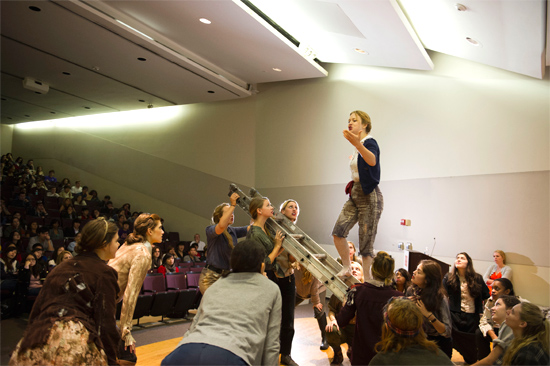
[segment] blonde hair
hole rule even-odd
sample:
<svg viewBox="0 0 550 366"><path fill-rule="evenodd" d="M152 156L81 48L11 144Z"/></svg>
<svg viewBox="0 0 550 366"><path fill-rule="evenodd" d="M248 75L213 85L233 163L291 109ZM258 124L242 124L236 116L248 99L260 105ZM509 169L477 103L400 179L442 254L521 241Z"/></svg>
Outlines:
<svg viewBox="0 0 550 366"><path fill-rule="evenodd" d="M367 135L371 130L372 126L371 118L366 112L359 110L355 110L350 113L350 115L352 114L356 114L361 120L362 125L365 127Z"/></svg>
<svg viewBox="0 0 550 366"><path fill-rule="evenodd" d="M427 350L437 353L439 348L436 343L432 341L428 341L422 328L423 320L422 314L414 302L406 298L401 297L391 299L385 310L386 319L382 327L382 332L381 339L375 346L376 352L386 353L392 351L397 353L403 349L413 345L418 345ZM390 325L402 332L411 333L411 336L403 336L390 329ZM418 334L414 335L415 331Z"/></svg>
<svg viewBox="0 0 550 366"><path fill-rule="evenodd" d="M514 338L503 357L503 365L510 365L517 353L523 348L534 343L540 343L545 353L549 353L550 334L549 323L538 306L531 303L524 302L515 306L521 306L520 315L521 320L527 323L521 336Z"/></svg>
<svg viewBox="0 0 550 366"><path fill-rule="evenodd" d="M503 264L506 264L506 255L504 251L500 250L495 250L494 253L499 253L500 255L503 259Z"/></svg>
<svg viewBox="0 0 550 366"><path fill-rule="evenodd" d="M376 279L383 281L386 286L391 284L392 279L394 274L394 260L387 252L383 251L379 251L374 258L371 269L372 276Z"/></svg>

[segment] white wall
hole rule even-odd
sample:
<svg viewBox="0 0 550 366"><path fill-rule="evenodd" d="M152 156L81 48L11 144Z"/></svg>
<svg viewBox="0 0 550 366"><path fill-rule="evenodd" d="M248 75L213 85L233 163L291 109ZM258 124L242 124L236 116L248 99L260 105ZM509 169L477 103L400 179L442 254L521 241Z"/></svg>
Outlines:
<svg viewBox="0 0 550 366"><path fill-rule="evenodd" d="M12 148L13 126L14 125L6 125L2 124L1 126L0 124L0 145L1 155L4 155L10 152L11 152Z"/></svg>

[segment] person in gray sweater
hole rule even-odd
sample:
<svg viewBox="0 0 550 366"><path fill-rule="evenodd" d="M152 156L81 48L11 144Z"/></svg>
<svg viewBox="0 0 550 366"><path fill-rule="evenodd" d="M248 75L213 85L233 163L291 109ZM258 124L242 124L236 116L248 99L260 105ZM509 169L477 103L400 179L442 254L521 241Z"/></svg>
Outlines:
<svg viewBox="0 0 550 366"><path fill-rule="evenodd" d="M263 245L253 240L245 240L233 249L230 260L232 272L218 280L205 292L196 315L189 329L175 350L165 357L161 364L164 366L175 365L278 365L280 328L281 320L281 296L278 286L263 275L265 251Z"/></svg>

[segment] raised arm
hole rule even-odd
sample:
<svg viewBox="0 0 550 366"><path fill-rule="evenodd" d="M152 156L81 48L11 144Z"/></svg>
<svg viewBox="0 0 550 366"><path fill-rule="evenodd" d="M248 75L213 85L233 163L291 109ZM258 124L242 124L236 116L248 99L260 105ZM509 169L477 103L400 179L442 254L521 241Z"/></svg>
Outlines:
<svg viewBox="0 0 550 366"><path fill-rule="evenodd" d="M230 223L230 221L235 209L237 200L240 196L235 191L230 197L230 205L228 209L224 211L224 212L219 222L215 227L215 231L217 235L219 235L223 233L228 227Z"/></svg>

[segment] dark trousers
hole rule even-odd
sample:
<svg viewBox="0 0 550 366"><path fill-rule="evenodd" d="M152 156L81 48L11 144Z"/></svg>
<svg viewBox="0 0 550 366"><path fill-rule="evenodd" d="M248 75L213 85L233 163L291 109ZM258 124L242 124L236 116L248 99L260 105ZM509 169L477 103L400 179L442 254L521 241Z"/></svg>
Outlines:
<svg viewBox="0 0 550 366"><path fill-rule="evenodd" d="M327 323L325 310L326 308L326 290L320 293L319 292L320 301L322 305L323 310L321 311L314 307L314 316L318 323L319 328L321 332L322 339L326 338L325 330ZM295 305L296 307L308 298L303 298L296 294Z"/></svg>
<svg viewBox="0 0 550 366"><path fill-rule="evenodd" d="M355 330L355 324L350 324L338 330L334 326L332 332L328 332L326 333L328 345L332 347L335 353L341 352L341 344L346 343L348 344L348 348L352 347Z"/></svg>
<svg viewBox="0 0 550 366"><path fill-rule="evenodd" d="M452 339L453 347L463 356L465 363L472 364L477 361L477 348L475 345L475 331L479 326L479 315L474 313L455 312L451 312L451 317L453 322Z"/></svg>
<svg viewBox="0 0 550 366"><path fill-rule="evenodd" d="M485 336L483 336L483 334L479 328L478 328L475 333L476 344L477 348L477 359L480 360L486 357L490 354L491 350L490 346L492 341L489 335ZM497 336L498 334L499 328L494 328L493 331L494 331Z"/></svg>
<svg viewBox="0 0 550 366"><path fill-rule="evenodd" d="M427 335L427 339L431 341L435 341L441 351L443 351L451 360L452 356L453 343L451 338L447 338L442 336L433 336Z"/></svg>
<svg viewBox="0 0 550 366"><path fill-rule="evenodd" d="M293 274L284 278L277 278L272 271L267 272L269 278L279 286L282 298L282 314L280 336L280 353L283 355L290 355L291 353L293 337L295 332L294 327L294 313L296 293L295 281L295 277Z"/></svg>
<svg viewBox="0 0 550 366"><path fill-rule="evenodd" d="M193 365L229 365L246 366L247 364L243 359L228 350L215 346L203 343L188 343L178 347L162 360L161 365L166 366Z"/></svg>

